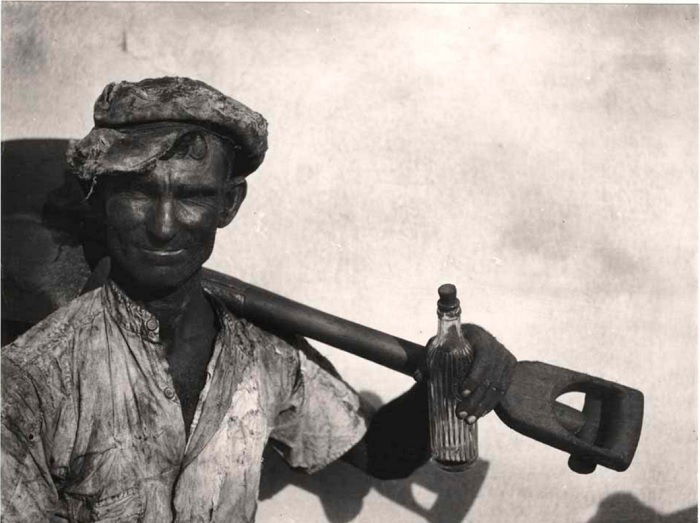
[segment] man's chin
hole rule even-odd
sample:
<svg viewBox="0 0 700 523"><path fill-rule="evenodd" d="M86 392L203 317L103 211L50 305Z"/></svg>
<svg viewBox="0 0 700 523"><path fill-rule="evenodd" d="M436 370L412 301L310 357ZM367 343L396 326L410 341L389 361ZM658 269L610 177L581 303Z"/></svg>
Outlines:
<svg viewBox="0 0 700 523"><path fill-rule="evenodd" d="M148 271L148 277L143 279L144 286L145 285L152 288L171 289L170 290L179 288L189 280L198 269L183 271L174 270L171 268L153 268Z"/></svg>
<svg viewBox="0 0 700 523"><path fill-rule="evenodd" d="M199 272L199 268L184 270L171 267L149 267L149 268L138 272L127 275L122 274L116 282L129 294L138 299L142 300L157 299L173 293L188 283L195 274Z"/></svg>

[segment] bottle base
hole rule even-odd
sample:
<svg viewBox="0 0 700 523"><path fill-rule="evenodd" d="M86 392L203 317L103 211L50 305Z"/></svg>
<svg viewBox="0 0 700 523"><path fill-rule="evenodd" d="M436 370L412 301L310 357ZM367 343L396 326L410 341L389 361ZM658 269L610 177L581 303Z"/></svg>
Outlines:
<svg viewBox="0 0 700 523"><path fill-rule="evenodd" d="M476 461L466 462L458 462L444 461L438 460L433 458L433 462L441 469L447 472L456 473L464 472L472 468Z"/></svg>

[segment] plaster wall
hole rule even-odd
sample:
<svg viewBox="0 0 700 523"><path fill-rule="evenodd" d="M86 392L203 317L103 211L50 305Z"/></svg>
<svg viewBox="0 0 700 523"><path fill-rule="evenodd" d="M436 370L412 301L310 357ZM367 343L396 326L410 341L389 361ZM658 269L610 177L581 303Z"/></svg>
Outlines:
<svg viewBox="0 0 700 523"><path fill-rule="evenodd" d="M443 282L455 282L461 295L465 321L478 323L493 333L520 359L546 361L642 389L646 397L645 425L635 461L625 474L602 469L586 477L569 472L564 454L516 434L491 415L480 422L482 462L471 476L447 476L429 464L407 481L375 482L339 463L311 478L299 478L269 458L258 521L486 521L531 522L661 520L675 516L696 520L690 507L697 504L696 360L698 65L697 6L370 4L6 3L2 4L2 138L77 138L91 129L92 103L107 82L170 75L190 76L205 81L262 113L270 122L270 148L264 166L249 178L249 195L233 225L221 231L209 266L321 309L407 339L423 343L434 333L436 289ZM411 386L410 379L329 348L322 348L352 386L386 402Z"/></svg>

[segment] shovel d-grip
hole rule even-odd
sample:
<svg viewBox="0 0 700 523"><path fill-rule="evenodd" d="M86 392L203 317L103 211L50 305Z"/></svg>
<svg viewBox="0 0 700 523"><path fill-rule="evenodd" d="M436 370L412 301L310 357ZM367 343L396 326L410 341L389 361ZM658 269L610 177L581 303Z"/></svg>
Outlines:
<svg viewBox="0 0 700 523"><path fill-rule="evenodd" d="M522 361L517 364L512 382L504 397L495 410L500 419L511 428L522 434L570 454L568 463L571 470L583 474L592 473L598 464L617 471L625 471L633 459L640 435L643 416L643 395L640 391L596 377L540 362ZM582 412L563 405L555 400L567 392L578 392L586 394Z"/></svg>

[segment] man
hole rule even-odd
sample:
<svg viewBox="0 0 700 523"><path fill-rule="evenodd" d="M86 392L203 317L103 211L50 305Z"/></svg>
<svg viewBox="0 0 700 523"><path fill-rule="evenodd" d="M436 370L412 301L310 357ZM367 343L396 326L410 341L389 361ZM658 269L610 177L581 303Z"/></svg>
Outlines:
<svg viewBox="0 0 700 523"><path fill-rule="evenodd" d="M265 120L257 113L203 83L182 77L109 84L95 103L95 128L69 150L68 164L84 185L93 216L101 225L112 268L107 283L64 306L3 350L2 509L7 521L171 521L253 521L255 514L262 452L268 438L291 466L312 472L341 457L378 478L403 477L428 460L427 389L422 382L371 416L362 406L356 394L302 338L279 337L233 315L218 300L202 291L201 268L212 252L216 231L232 221L246 196L246 177L262 163L267 145ZM494 407L507 387L515 360L494 338L478 327L465 325L465 333L475 347L476 359L464 388L469 390L458 410L471 422Z"/></svg>

